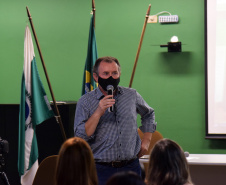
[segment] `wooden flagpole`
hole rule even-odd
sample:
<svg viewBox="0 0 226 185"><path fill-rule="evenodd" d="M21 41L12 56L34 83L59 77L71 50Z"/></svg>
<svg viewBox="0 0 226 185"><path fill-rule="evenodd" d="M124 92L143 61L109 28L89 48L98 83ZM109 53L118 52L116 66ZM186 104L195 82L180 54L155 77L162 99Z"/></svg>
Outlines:
<svg viewBox="0 0 226 185"><path fill-rule="evenodd" d="M57 107L54 95L52 89L49 78L47 72L44 61L41 51L40 47L36 34L33 24L31 15L29 10L27 6L26 8L27 10L27 14L29 18L29 20L33 33L36 43L38 49L42 64L45 74L48 84L49 88L52 98L54 105L55 113L57 114L56 119L56 120L60 127L61 131L64 141L66 141L66 136L62 122L61 117L59 113L58 107Z"/></svg>
<svg viewBox="0 0 226 185"><path fill-rule="evenodd" d="M95 10L96 12L95 5L95 0L92 0L92 5L93 19L93 25L95 29Z"/></svg>
<svg viewBox="0 0 226 185"><path fill-rule="evenodd" d="M130 89L131 88L135 72L137 64L137 62L138 60L141 47L144 35L147 23L150 13L151 4L150 3L145 17L145 21L144 23L142 32L138 48L136 56L135 61L133 68L133 69L129 85Z"/></svg>

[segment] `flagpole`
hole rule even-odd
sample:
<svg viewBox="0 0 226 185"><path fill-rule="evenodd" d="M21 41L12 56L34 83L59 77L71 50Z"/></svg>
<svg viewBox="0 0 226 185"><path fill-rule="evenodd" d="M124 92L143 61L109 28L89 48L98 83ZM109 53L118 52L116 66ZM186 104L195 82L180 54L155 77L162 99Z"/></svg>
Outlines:
<svg viewBox="0 0 226 185"><path fill-rule="evenodd" d="M93 23L95 29L95 10L96 12L95 5L95 0L92 0L92 5L93 19Z"/></svg>
<svg viewBox="0 0 226 185"><path fill-rule="evenodd" d="M36 43L38 49L42 64L45 74L48 84L49 88L52 98L54 105L56 115L57 114L56 118L57 124L58 122L61 130L61 131L64 141L66 141L66 136L62 122L61 117L59 113L58 107L57 107L54 95L52 89L51 85L47 72L44 61L41 51L38 40L36 34L33 24L31 15L29 10L28 7L26 7L28 16L29 18L29 20L33 33Z"/></svg>
<svg viewBox="0 0 226 185"><path fill-rule="evenodd" d="M142 32L138 48L136 56L135 61L133 68L133 69L129 85L130 89L131 88L135 72L137 63L139 56L140 51L143 39L146 27L149 15L150 15L150 11L151 5L150 3L145 17L145 21L144 23Z"/></svg>

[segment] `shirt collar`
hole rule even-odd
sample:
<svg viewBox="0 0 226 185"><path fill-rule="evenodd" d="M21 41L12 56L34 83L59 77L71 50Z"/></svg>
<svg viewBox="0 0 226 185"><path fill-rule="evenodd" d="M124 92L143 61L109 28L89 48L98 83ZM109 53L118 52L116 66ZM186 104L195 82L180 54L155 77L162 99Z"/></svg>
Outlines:
<svg viewBox="0 0 226 185"><path fill-rule="evenodd" d="M124 92L122 87L120 86L118 86L118 92L119 94L123 94Z"/></svg>
<svg viewBox="0 0 226 185"><path fill-rule="evenodd" d="M96 89L96 96L98 100L99 98L99 100L103 98L104 96L100 89L99 88L98 86ZM117 94L123 94L123 88L120 86L118 86L118 89Z"/></svg>
<svg viewBox="0 0 226 185"><path fill-rule="evenodd" d="M96 89L96 96L98 100L99 98L99 100L103 98L104 95L103 94L99 88L98 86Z"/></svg>

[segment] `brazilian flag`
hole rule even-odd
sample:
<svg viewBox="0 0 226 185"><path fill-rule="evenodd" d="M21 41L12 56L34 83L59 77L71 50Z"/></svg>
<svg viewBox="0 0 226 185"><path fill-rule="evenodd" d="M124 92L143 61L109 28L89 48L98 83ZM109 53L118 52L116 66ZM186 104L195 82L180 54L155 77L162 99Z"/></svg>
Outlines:
<svg viewBox="0 0 226 185"><path fill-rule="evenodd" d="M91 91L97 87L97 83L94 81L92 73L92 69L94 64L98 57L97 51L96 40L95 34L94 23L93 15L92 15L90 23L89 38L88 44L88 48L86 62L84 72L83 80L82 95L90 91Z"/></svg>

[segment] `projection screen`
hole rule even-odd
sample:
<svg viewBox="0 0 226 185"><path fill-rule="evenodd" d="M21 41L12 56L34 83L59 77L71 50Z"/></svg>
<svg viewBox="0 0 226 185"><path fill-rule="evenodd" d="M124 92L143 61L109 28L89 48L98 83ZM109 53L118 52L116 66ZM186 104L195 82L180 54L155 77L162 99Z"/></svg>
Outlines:
<svg viewBox="0 0 226 185"><path fill-rule="evenodd" d="M205 51L206 57L205 56L206 62L206 138L211 138L215 139L219 138L224 139L226 138L226 0L205 0L205 34L206 47Z"/></svg>

